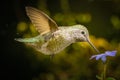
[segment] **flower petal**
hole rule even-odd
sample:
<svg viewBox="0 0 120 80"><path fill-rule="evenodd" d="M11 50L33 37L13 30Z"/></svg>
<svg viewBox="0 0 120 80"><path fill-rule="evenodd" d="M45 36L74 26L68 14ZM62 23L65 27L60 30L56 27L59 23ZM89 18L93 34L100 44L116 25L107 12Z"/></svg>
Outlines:
<svg viewBox="0 0 120 80"><path fill-rule="evenodd" d="M107 51L104 53L108 56L115 56L117 51Z"/></svg>
<svg viewBox="0 0 120 80"><path fill-rule="evenodd" d="M97 60L101 59L103 63L104 62L105 63L107 59L106 57L109 56L115 56L117 52L116 50L114 51L107 51L104 53L91 56L90 60L91 59L95 58Z"/></svg>
<svg viewBox="0 0 120 80"><path fill-rule="evenodd" d="M101 60L104 62L106 62L106 56L102 56Z"/></svg>
<svg viewBox="0 0 120 80"><path fill-rule="evenodd" d="M98 60L104 56L106 55L104 54L100 54L96 56L96 60Z"/></svg>
<svg viewBox="0 0 120 80"><path fill-rule="evenodd" d="M96 57L98 55L94 55L90 57L90 60Z"/></svg>

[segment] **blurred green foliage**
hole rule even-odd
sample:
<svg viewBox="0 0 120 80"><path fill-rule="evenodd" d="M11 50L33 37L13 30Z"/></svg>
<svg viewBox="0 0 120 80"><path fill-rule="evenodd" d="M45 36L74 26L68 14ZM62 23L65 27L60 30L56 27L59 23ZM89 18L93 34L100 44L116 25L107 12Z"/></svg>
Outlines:
<svg viewBox="0 0 120 80"><path fill-rule="evenodd" d="M26 1L20 0L17 1L13 0L14 9L17 20L17 25L13 28L17 28L16 29L11 30L10 28L11 33L14 30L15 30L16 33L15 37L30 37L38 35L38 33L35 29L26 15L26 14L24 10L25 6L30 5L39 9L40 9L50 16L51 18L55 20L58 25L68 25L81 24L85 25L88 29L90 33L90 38L94 45L99 49L101 53L107 50L117 50L118 52L116 57L112 58L109 57L110 59L108 66L107 76L113 77L117 79L115 80L120 80L120 65L119 61L120 57L120 9L120 1L118 0L35 0L30 0ZM95 76L100 73L101 73L102 69L103 66L101 62L92 60L89 60L90 56L97 53L89 46L89 44L85 42L77 43L71 45L61 52L54 57L52 61L51 59L50 61L49 56L44 55L41 53L36 51L32 48L21 43L11 41L13 42L8 43L13 47L9 47L14 53L10 54L3 54L6 56L13 55L10 59L13 58L13 61L10 61L10 65L13 64L17 66L17 72L19 73L16 77L24 79L35 80L97 80ZM15 20L12 20L11 23L14 23ZM9 44L6 44L7 48L4 49L8 49L8 45ZM14 70L10 70L11 72ZM9 59L8 61L9 64Z"/></svg>

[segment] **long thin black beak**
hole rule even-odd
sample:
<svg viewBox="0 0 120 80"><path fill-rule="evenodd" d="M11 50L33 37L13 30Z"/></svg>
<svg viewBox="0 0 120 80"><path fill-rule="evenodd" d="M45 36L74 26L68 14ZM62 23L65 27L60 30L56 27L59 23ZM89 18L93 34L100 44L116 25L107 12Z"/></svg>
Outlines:
<svg viewBox="0 0 120 80"><path fill-rule="evenodd" d="M92 43L89 39L89 38L86 37L88 43L94 48L97 53L101 53L99 51Z"/></svg>

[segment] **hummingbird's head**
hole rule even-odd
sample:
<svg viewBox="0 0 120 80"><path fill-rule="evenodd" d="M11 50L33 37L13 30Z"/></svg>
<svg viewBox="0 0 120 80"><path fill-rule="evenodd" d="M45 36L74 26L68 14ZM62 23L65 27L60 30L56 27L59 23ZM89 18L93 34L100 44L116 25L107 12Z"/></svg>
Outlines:
<svg viewBox="0 0 120 80"><path fill-rule="evenodd" d="M75 42L86 42L87 40L88 38L89 40L89 35L88 31L86 27L82 25L74 25L73 29L74 27L73 33L73 37L74 35Z"/></svg>
<svg viewBox="0 0 120 80"><path fill-rule="evenodd" d="M73 27L77 30L74 31L74 37L76 42L87 42L99 53L98 49L93 45L89 38L89 33L86 27L82 25L76 25Z"/></svg>

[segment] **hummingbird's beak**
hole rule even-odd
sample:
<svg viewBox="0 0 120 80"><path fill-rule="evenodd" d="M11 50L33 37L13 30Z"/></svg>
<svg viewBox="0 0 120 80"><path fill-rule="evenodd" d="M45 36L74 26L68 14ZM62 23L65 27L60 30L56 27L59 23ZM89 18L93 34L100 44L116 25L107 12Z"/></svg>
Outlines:
<svg viewBox="0 0 120 80"><path fill-rule="evenodd" d="M92 43L89 39L89 38L86 37L87 42L94 48L97 53L101 53L99 51Z"/></svg>

